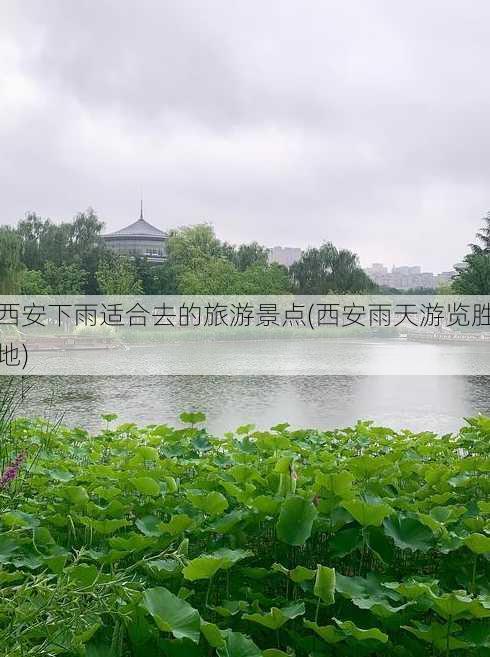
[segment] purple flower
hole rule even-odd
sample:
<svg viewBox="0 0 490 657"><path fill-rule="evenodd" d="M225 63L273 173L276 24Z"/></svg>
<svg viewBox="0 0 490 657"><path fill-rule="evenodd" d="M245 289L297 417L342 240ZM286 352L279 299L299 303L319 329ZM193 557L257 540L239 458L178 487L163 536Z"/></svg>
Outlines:
<svg viewBox="0 0 490 657"><path fill-rule="evenodd" d="M27 455L26 452L20 452L17 456L4 471L0 478L0 490L6 488L17 476L19 472L20 467L25 460Z"/></svg>

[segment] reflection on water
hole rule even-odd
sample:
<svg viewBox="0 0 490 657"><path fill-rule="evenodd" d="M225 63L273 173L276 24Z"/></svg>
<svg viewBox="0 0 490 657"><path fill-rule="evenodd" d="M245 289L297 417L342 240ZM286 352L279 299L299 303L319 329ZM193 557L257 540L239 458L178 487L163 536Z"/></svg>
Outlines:
<svg viewBox="0 0 490 657"><path fill-rule="evenodd" d="M62 415L65 424L96 429L101 426L100 415L105 412L117 412L121 421L133 421L137 423L175 423L182 410L203 410L208 418L208 426L213 432L222 433L244 423L254 423L261 428L267 428L278 422L288 421L292 426L329 428L352 425L359 419L372 419L378 424L415 430L431 430L443 433L456 430L463 424L463 417L479 413L490 413L490 377L410 376L296 376L292 377L278 376L174 376L128 377L33 377L34 384L21 409L26 415L46 415L53 419Z"/></svg>

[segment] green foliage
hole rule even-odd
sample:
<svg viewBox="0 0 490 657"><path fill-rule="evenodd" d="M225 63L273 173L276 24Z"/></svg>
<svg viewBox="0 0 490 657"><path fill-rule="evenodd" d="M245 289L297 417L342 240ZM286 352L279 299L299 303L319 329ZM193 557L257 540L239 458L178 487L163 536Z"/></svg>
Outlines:
<svg viewBox="0 0 490 657"><path fill-rule="evenodd" d="M140 657L148 655L251 657L382 655L388 657L430 657L444 655L487 657L490 639L490 418L472 418L457 435L440 437L430 433L398 432L361 422L353 428L334 431L293 431L284 423L261 433L248 424L220 439L201 428L206 417L195 411L180 416L186 427L115 425L115 414L105 414L105 428L97 435L4 414L2 468L20 452L28 454L18 478L0 491L0 656L5 657L40 656L85 657Z"/></svg>
<svg viewBox="0 0 490 657"><path fill-rule="evenodd" d="M289 291L290 285L287 269L276 264L268 264L268 250L257 243L243 244L237 247L221 242L215 235L212 226L205 224L180 229L171 233L168 242L167 280L169 271L173 272L174 290L180 294L282 294Z"/></svg>
<svg viewBox="0 0 490 657"><path fill-rule="evenodd" d="M30 214L18 224L16 232L20 240L22 248L22 263L28 271L42 272L43 279L51 294L75 294L81 292L94 295L97 291L95 273L100 259L104 251L101 235L103 224L90 207L86 212L78 213L72 222L63 222L57 225L48 219L42 219L34 214ZM28 289L29 283L36 283L29 275L23 285ZM62 284L66 277L66 285Z"/></svg>
<svg viewBox="0 0 490 657"><path fill-rule="evenodd" d="M167 257L164 263L156 265L141 257L119 256L105 246L102 236L103 224L91 208L84 212L77 214L71 222L58 223L30 214L18 224L16 230L4 228L0 232L0 280L4 293L45 294L145 294L149 295L172 294L228 294L243 295L300 293L315 294L376 291L376 287L360 267L356 255L346 250L338 250L330 242L317 249L309 249L290 270L276 263L269 263L268 249L256 242L236 246L220 241L209 224L199 224L170 231L167 244Z"/></svg>
<svg viewBox="0 0 490 657"><path fill-rule="evenodd" d="M16 232L7 227L0 227L0 293L5 294L12 294L17 292L20 284L22 268L21 255L21 244Z"/></svg>
<svg viewBox="0 0 490 657"><path fill-rule="evenodd" d="M102 294L111 295L117 294L124 295L134 295L141 294L143 290L141 281L138 277L136 266L134 262L127 257L111 253L108 253L100 263L96 272L96 277L99 288Z"/></svg>
<svg viewBox="0 0 490 657"><path fill-rule="evenodd" d="M341 293L351 292L364 293L376 291L377 287L360 267L357 256L348 250L339 250L331 243L325 243L318 248L311 248L304 252L300 260L293 264L290 270L297 290L301 294L312 294L319 295L331 293Z"/></svg>
<svg viewBox="0 0 490 657"><path fill-rule="evenodd" d="M456 267L457 274L453 279L451 284L452 292L459 294L474 295L486 295L490 293L490 212L488 212L483 219L483 227L476 233L477 243L470 244L471 252L465 256L463 266Z"/></svg>
<svg viewBox="0 0 490 657"><path fill-rule="evenodd" d="M81 294L84 292L88 274L77 263L55 265L53 262L47 262L43 270L43 273L47 288L51 294L59 295L66 294Z"/></svg>
<svg viewBox="0 0 490 657"><path fill-rule="evenodd" d="M51 290L42 272L37 270L24 270L22 273L20 293L24 295L38 295L51 294Z"/></svg>
<svg viewBox="0 0 490 657"><path fill-rule="evenodd" d="M464 258L464 268L458 268L457 276L452 280L452 288L455 293L471 295L486 295L490 293L490 252L478 252L469 254Z"/></svg>

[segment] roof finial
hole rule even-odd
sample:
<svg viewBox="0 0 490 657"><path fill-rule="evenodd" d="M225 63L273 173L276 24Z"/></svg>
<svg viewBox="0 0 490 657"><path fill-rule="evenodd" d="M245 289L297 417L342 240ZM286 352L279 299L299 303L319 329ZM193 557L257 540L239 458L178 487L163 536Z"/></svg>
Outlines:
<svg viewBox="0 0 490 657"><path fill-rule="evenodd" d="M143 220L143 200L141 197L140 208L140 220Z"/></svg>

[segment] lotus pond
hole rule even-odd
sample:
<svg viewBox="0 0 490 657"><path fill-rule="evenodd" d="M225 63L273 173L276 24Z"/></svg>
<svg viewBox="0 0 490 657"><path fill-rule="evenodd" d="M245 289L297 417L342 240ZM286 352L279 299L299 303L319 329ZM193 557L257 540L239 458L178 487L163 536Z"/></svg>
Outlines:
<svg viewBox="0 0 490 657"><path fill-rule="evenodd" d="M490 655L490 418L469 419L457 435L399 432L362 422L352 428L325 432L314 430L292 431L285 423L265 432L248 425L219 438L208 434L202 413L183 413L181 419L188 427L118 425L116 416L105 416L106 428L97 435L21 418L9 422L2 440L3 475L0 484L0 655L11 657L59 655L66 657L216 657L357 656Z"/></svg>

